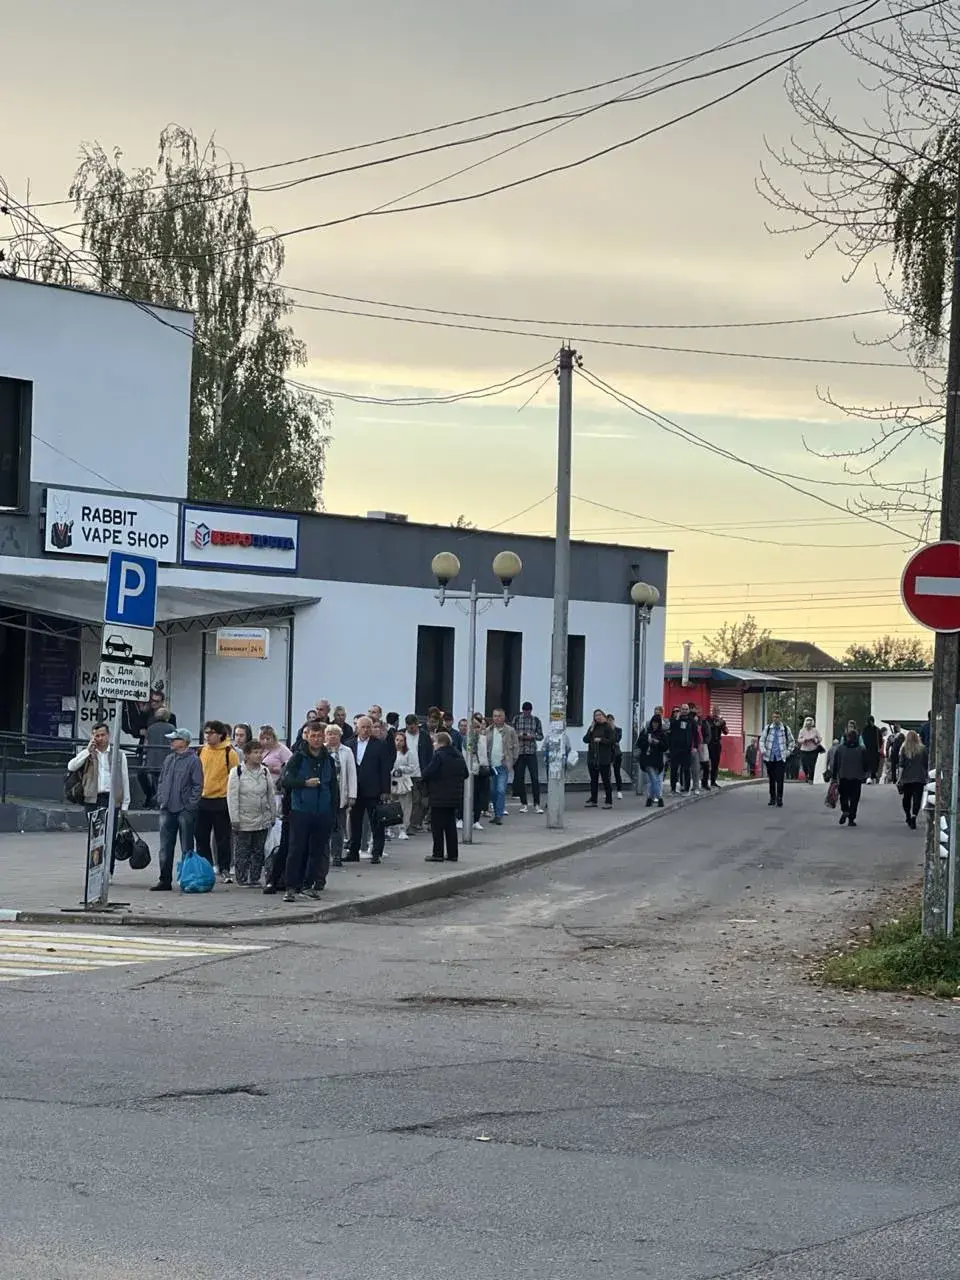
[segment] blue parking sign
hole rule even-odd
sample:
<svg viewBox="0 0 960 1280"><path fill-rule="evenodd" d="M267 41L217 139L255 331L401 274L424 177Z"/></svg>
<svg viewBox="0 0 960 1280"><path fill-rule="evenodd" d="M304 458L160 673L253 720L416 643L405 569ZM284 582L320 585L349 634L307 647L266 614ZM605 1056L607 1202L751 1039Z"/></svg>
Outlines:
<svg viewBox="0 0 960 1280"><path fill-rule="evenodd" d="M155 627L158 573L157 559L115 551L110 553L107 565L107 579L104 612L105 623L151 630Z"/></svg>

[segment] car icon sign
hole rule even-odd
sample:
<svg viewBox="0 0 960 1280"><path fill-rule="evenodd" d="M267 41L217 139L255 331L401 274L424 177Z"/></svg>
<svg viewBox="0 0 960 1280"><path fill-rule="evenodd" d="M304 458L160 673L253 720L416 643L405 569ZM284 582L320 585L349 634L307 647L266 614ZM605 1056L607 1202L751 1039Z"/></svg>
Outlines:
<svg viewBox="0 0 960 1280"><path fill-rule="evenodd" d="M132 645L124 640L121 636L115 635L111 635L106 638L104 645L104 652L109 654L127 657L132 656L134 651Z"/></svg>

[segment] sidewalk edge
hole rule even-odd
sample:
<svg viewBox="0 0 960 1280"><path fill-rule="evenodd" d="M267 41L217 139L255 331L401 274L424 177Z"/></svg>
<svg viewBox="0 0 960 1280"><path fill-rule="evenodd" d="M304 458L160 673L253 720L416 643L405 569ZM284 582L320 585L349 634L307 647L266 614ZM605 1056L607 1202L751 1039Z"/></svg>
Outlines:
<svg viewBox="0 0 960 1280"><path fill-rule="evenodd" d="M373 895L367 898L320 908L291 917L261 915L230 920L130 913L53 911L36 911L0 908L0 921L33 924L136 927L217 930L242 929L339 922L386 913L465 892L506 877L601 846L691 805L742 787L757 785L758 779L744 779L727 783L717 791L681 797L664 809L654 808L616 826L547 849L543 849L501 862L441 876L404 889Z"/></svg>

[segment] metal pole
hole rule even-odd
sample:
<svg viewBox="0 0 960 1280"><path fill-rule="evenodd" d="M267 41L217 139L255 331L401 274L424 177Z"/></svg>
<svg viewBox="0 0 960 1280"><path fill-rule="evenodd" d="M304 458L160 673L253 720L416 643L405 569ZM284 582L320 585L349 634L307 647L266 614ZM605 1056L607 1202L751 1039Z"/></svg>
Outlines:
<svg viewBox="0 0 960 1280"><path fill-rule="evenodd" d="M957 633L936 635L934 654L933 709L941 708L940 732L931 738L932 762L937 771L937 780L934 819L928 826L926 842L923 893L923 934L929 937L944 936L947 925L949 872L940 856L939 843L940 820L955 789L958 763L954 745L956 739L955 714L960 695L960 638ZM942 540L960 539L960 375L960 189L958 185L954 214L953 273L947 375L940 534Z"/></svg>
<svg viewBox="0 0 960 1280"><path fill-rule="evenodd" d="M956 898L957 864L958 772L958 768L953 768L950 802L948 875L946 907L946 935L951 938L954 933L954 922ZM960 704L955 708L953 742L953 756L955 763L960 757Z"/></svg>
<svg viewBox="0 0 960 1280"><path fill-rule="evenodd" d="M647 648L647 631L651 615L649 607L643 606L640 611L641 644L640 690L639 701L639 711L641 727L646 724L646 670Z"/></svg>
<svg viewBox="0 0 960 1280"><path fill-rule="evenodd" d="M110 872L111 859L116 828L116 816L117 808L116 797L121 784L121 751L120 742L122 705L117 700L114 704L114 728L111 734L111 754L110 785L105 832L105 843L103 853L103 871L100 896L98 902L99 907L107 907L109 898Z"/></svg>
<svg viewBox="0 0 960 1280"><path fill-rule="evenodd" d="M641 774L636 747L639 736L643 728L640 687L641 669L643 665L641 637L642 623L640 606L636 606L634 612L634 660L632 710L632 727L633 736L631 757L634 780L634 790L636 797L642 793Z"/></svg>
<svg viewBox="0 0 960 1280"><path fill-rule="evenodd" d="M547 803L547 828L562 828L564 823L566 751L567 661L570 578L570 530L572 451L572 379L575 351L564 345L559 354L559 392L554 602L550 687L549 774Z"/></svg>
<svg viewBox="0 0 960 1280"><path fill-rule="evenodd" d="M478 594L477 583L475 579L471 582L469 597L468 676L467 739L468 774L464 787L463 828L463 842L470 845L473 841L473 815L475 782L473 767L477 760L477 753L469 746L473 733L473 723L475 695L477 632Z"/></svg>

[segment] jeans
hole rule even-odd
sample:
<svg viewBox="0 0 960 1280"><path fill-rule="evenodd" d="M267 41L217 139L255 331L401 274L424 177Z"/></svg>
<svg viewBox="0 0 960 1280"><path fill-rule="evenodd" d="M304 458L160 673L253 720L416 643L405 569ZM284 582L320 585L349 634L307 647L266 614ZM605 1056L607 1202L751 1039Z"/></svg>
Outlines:
<svg viewBox="0 0 960 1280"><path fill-rule="evenodd" d="M454 861L458 860L458 841L456 823L456 811L454 807L444 806L433 806L431 812L431 827L433 842L433 857L439 859L444 856L444 845L446 845L446 860Z"/></svg>
<svg viewBox="0 0 960 1280"><path fill-rule="evenodd" d="M181 857L193 849L196 814L193 810L183 810L176 813L168 810L161 810L159 816L159 879L161 883L172 884L172 875L175 844L179 835Z"/></svg>
<svg viewBox="0 0 960 1280"><path fill-rule="evenodd" d="M537 754L535 752L528 754L521 754L516 761L514 776L514 793L520 801L521 805L526 806L527 802L525 779L525 774L529 773L534 805L539 808L541 801Z"/></svg>
<svg viewBox="0 0 960 1280"><path fill-rule="evenodd" d="M416 831L421 830L429 813L429 799L426 784L419 778L413 778L412 811L410 823L410 829Z"/></svg>
<svg viewBox="0 0 960 1280"><path fill-rule="evenodd" d="M324 887L329 869L329 844L334 818L330 815L292 810L290 816L290 847L285 870L286 891L301 892L305 883L319 889Z"/></svg>
<svg viewBox="0 0 960 1280"><path fill-rule="evenodd" d="M715 787L717 783L722 747L721 742L711 742L708 747L709 753L710 779L710 786Z"/></svg>
<svg viewBox="0 0 960 1280"><path fill-rule="evenodd" d="M253 831L241 831L237 830L233 831L236 875L238 884L258 885L263 869L266 840L269 828Z"/></svg>
<svg viewBox="0 0 960 1280"><path fill-rule="evenodd" d="M842 814L846 814L851 822L855 821L861 796L862 782L858 779L844 779L840 778L838 784L840 805Z"/></svg>
<svg viewBox="0 0 960 1280"><path fill-rule="evenodd" d="M785 774L786 774L786 765L784 761L767 760L766 766L769 782L770 801L778 805L782 805Z"/></svg>
<svg viewBox="0 0 960 1280"><path fill-rule="evenodd" d="M647 767L645 771L647 778L647 797L655 802L662 798L663 782L663 776L661 770L653 767Z"/></svg>
<svg viewBox="0 0 960 1280"><path fill-rule="evenodd" d="M509 769L502 764L492 769L490 780L491 786L491 794L494 810L495 818L502 818L506 810L506 801Z"/></svg>
<svg viewBox="0 0 960 1280"><path fill-rule="evenodd" d="M609 762L597 764L587 762L590 781L590 802L595 805L598 801L599 787L599 781L603 782L606 806L612 805L611 773L611 766Z"/></svg>
<svg viewBox="0 0 960 1280"><path fill-rule="evenodd" d="M196 816L195 836L197 851L209 862L213 863L211 835L216 842L217 868L222 874L229 874L232 860L232 832L226 798L201 799Z"/></svg>

